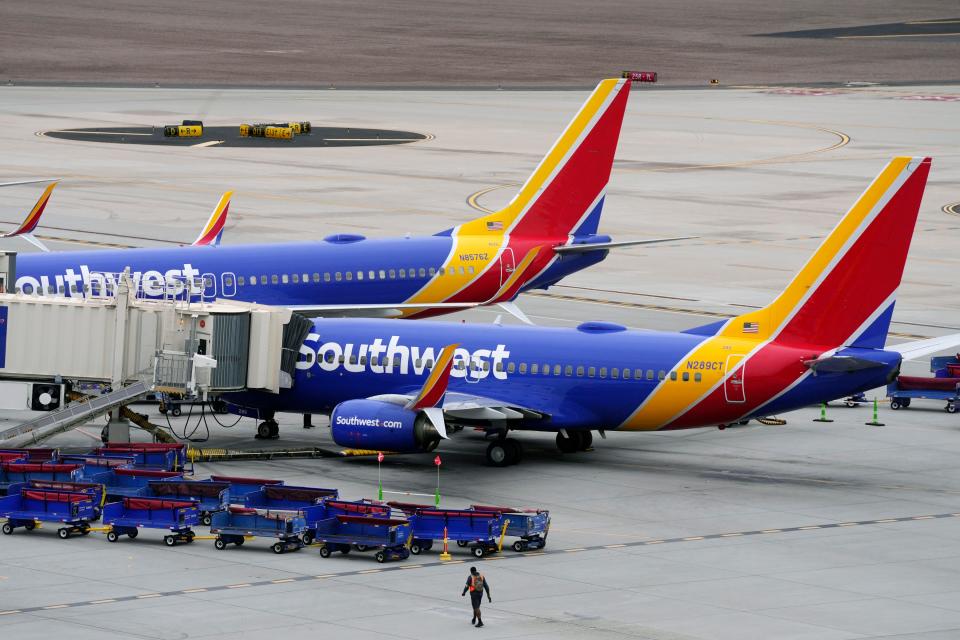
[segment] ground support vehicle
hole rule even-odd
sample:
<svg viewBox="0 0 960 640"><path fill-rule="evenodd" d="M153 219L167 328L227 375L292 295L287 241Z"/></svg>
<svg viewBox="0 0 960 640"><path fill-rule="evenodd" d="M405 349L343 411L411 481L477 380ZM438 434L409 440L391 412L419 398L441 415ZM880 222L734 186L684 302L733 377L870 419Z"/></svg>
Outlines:
<svg viewBox="0 0 960 640"><path fill-rule="evenodd" d="M252 478L216 475L212 475L206 482L225 482L229 484L228 499L228 504L238 504L242 505L247 495L260 491L264 486L280 486L284 485L284 480Z"/></svg>
<svg viewBox="0 0 960 640"><path fill-rule="evenodd" d="M459 546L470 548L472 554L479 559L490 553L497 553L500 549L500 541L504 534L507 523L502 513L481 512L472 510L430 509L418 509L409 517L412 531L412 541L409 549L415 555L430 549L434 541L442 541L445 535L448 540L457 542Z"/></svg>
<svg viewBox="0 0 960 640"><path fill-rule="evenodd" d="M302 510L307 520L308 530L303 534L304 543L309 546L316 537L317 522L340 515L361 515L368 518L391 519L392 510L389 506L364 499L353 501L348 501L333 499L326 499L322 504L306 508ZM361 543L357 543L354 548L359 551L366 551L368 547Z"/></svg>
<svg viewBox="0 0 960 640"><path fill-rule="evenodd" d="M87 493L24 487L18 493L0 498L0 516L8 519L2 526L2 533L9 536L17 527L22 527L29 531L35 528L37 522L57 522L63 525L58 530L58 536L63 540L75 535L87 535L90 530L90 522L95 518L93 497Z"/></svg>
<svg viewBox="0 0 960 640"><path fill-rule="evenodd" d="M960 403L960 357L953 357L947 356L931 358L930 370L934 373L934 377L899 376L895 380L888 384L887 391L891 409L896 410L909 407L913 399L931 399L945 401L944 411L955 414Z"/></svg>
<svg viewBox="0 0 960 640"><path fill-rule="evenodd" d="M195 535L191 527L199 524L199 514L198 503L191 501L144 497L123 497L119 501L107 503L103 509L102 520L104 525L109 525L110 529L107 533L107 539L111 542L117 542L121 535L126 535L130 538L136 538L141 528L164 529L171 532L164 537L164 543L168 546L193 542Z"/></svg>
<svg viewBox="0 0 960 640"><path fill-rule="evenodd" d="M298 550L304 546L301 537L307 527L305 517L298 511L274 511L231 505L226 510L213 514L210 532L216 534L215 545L216 549L223 550L230 544L242 547L246 537L272 537L278 539L270 548L277 554Z"/></svg>
<svg viewBox="0 0 960 640"><path fill-rule="evenodd" d="M536 509L525 510L499 506L479 505L472 505L471 509L475 511L495 514L500 512L505 519L507 527L505 531L506 536L518 538L510 546L514 551L519 552L535 549L541 549L545 547L551 521L549 511Z"/></svg>
<svg viewBox="0 0 960 640"><path fill-rule="evenodd" d="M91 477L91 481L103 484L105 488L108 501L113 501L122 497L128 497L143 496L147 494L150 481L175 478L182 479L183 474L181 472L140 469L115 468Z"/></svg>
<svg viewBox="0 0 960 640"><path fill-rule="evenodd" d="M211 524L212 514L223 510L228 506L227 497L229 489L229 484L224 482L215 482L188 480L180 478L171 478L157 481L150 481L145 495L170 499L181 499L197 501L200 512L200 523L206 526Z"/></svg>
<svg viewBox="0 0 960 640"><path fill-rule="evenodd" d="M375 549L374 558L380 563L395 559L406 559L410 553L406 547L410 534L410 521L404 520L375 517L368 515L336 515L316 523L315 534L315 541L322 544L319 554L326 559L336 550L345 555L353 548Z"/></svg>
<svg viewBox="0 0 960 640"><path fill-rule="evenodd" d="M0 462L0 490L5 491L11 485L25 483L35 479L39 480L60 481L78 481L80 474L80 465L74 464L61 464L57 462Z"/></svg>

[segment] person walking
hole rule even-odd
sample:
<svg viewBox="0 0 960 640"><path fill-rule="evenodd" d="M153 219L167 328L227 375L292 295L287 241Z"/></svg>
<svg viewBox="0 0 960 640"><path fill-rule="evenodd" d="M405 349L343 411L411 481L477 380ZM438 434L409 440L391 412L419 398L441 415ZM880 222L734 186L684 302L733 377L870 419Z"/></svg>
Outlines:
<svg viewBox="0 0 960 640"><path fill-rule="evenodd" d="M489 583L482 574L480 574L476 567L471 567L464 589L461 595L465 596L469 590L473 609L473 617L471 621L478 628L484 626L482 621L480 609L484 590L486 592L488 601L493 602L490 593Z"/></svg>

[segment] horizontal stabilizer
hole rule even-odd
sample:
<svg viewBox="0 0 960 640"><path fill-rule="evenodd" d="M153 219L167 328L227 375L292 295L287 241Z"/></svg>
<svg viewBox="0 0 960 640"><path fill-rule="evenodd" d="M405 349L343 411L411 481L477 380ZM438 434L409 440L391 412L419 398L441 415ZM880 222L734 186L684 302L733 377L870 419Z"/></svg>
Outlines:
<svg viewBox="0 0 960 640"><path fill-rule="evenodd" d="M960 346L960 333L955 333L944 336L894 345L885 347L885 350L900 353L904 360L909 360L916 359Z"/></svg>
<svg viewBox="0 0 960 640"><path fill-rule="evenodd" d="M848 356L833 356L804 361L805 365L812 370L814 375L818 373L840 373L857 371L885 366L884 362L879 362L863 358Z"/></svg>
<svg viewBox="0 0 960 640"><path fill-rule="evenodd" d="M682 240L697 239L699 236L685 236L681 237L662 238L645 240L615 242L595 243L588 243L558 246L553 249L558 253L563 254L571 254L586 253L596 251L602 251L633 246L656 244Z"/></svg>

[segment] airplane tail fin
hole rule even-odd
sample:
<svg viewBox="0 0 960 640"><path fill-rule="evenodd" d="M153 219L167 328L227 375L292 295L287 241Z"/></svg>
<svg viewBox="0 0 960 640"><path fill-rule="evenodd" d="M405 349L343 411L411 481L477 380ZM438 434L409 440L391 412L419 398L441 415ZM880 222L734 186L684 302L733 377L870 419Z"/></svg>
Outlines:
<svg viewBox="0 0 960 640"><path fill-rule="evenodd" d="M39 223L42 215L48 203L54 189L59 182L55 181L48 185L23 222L18 228L1 236L5 238L14 237L21 237L44 251L50 251L46 246L32 235Z"/></svg>
<svg viewBox="0 0 960 640"><path fill-rule="evenodd" d="M216 206L212 212L206 224L198 237L191 245L196 246L213 245L215 246L219 245L222 236L228 213L229 205L233 194L232 190L224 193Z"/></svg>
<svg viewBox="0 0 960 640"><path fill-rule="evenodd" d="M600 82L557 141L509 204L501 210L471 221L461 226L458 233L468 235L490 234L565 239L569 236L596 234L631 84L630 79L608 79Z"/></svg>
<svg viewBox="0 0 960 640"><path fill-rule="evenodd" d="M860 197L784 291L768 307L733 318L722 331L726 336L752 338L802 345L849 346L882 349L886 340L893 309L931 164L931 158L896 157L890 162Z"/></svg>

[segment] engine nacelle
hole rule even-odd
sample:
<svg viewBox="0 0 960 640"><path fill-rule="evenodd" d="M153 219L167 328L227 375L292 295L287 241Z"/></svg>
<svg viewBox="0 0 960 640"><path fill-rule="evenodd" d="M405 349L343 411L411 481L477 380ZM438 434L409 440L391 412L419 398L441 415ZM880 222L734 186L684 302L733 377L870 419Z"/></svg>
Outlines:
<svg viewBox="0 0 960 640"><path fill-rule="evenodd" d="M348 400L337 405L331 415L332 439L340 446L369 450L403 452L408 453L432 451L440 442L440 435L424 413L410 410L394 404L373 400Z"/></svg>

